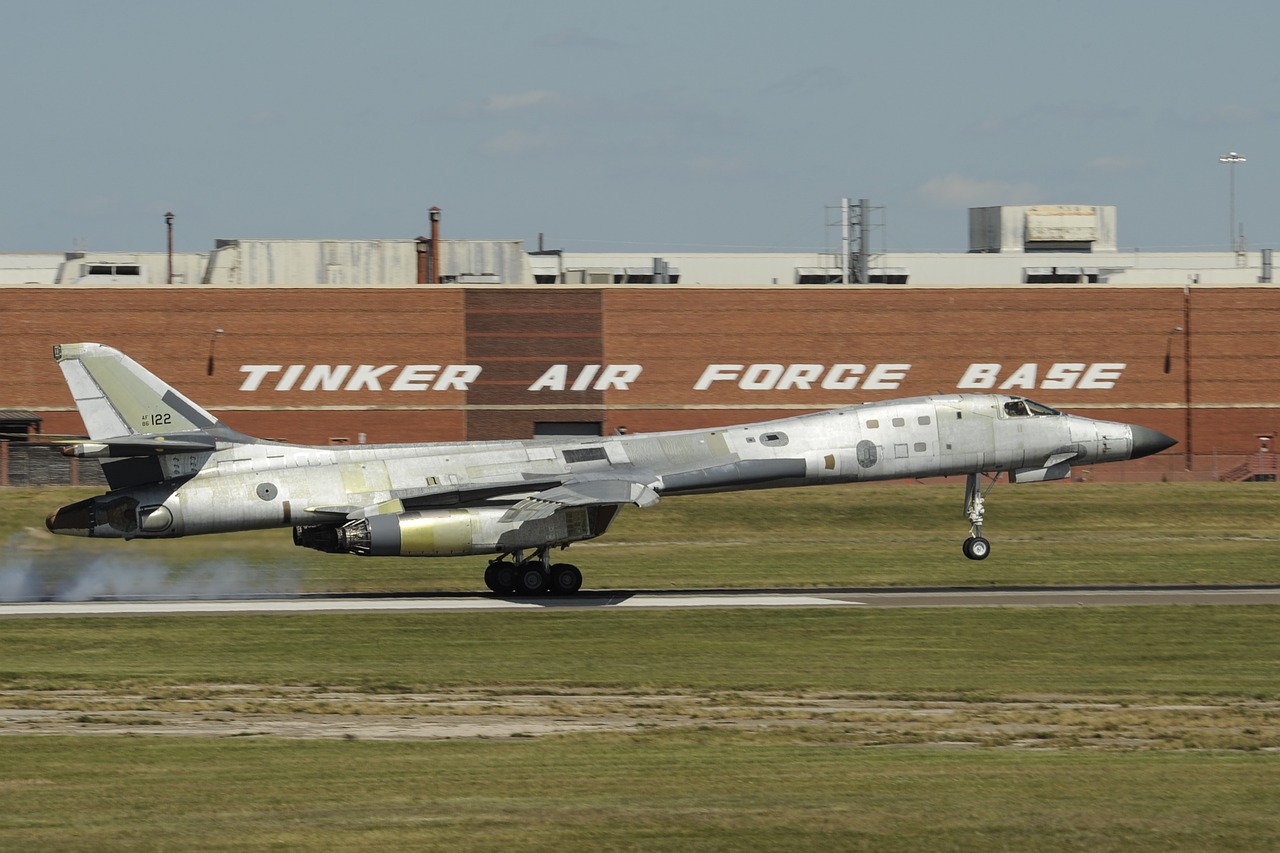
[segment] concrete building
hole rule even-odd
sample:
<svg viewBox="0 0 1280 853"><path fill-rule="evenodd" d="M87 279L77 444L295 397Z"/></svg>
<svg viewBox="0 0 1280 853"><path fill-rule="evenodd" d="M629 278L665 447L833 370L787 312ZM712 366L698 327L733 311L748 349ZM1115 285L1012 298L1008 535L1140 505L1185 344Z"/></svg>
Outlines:
<svg viewBox="0 0 1280 853"><path fill-rule="evenodd" d="M1040 205L975 208L969 212L970 250L962 253L868 252L868 284L913 287L1014 287L1031 284L1074 284L1161 288L1192 283L1210 286L1242 286L1273 283L1271 252L1147 252L1118 246L1114 206ZM839 252L669 252L599 253L565 250L527 251L520 240L439 240L437 282L445 284L548 285L676 284L709 287L850 284L849 265ZM377 240L302 240L220 239L209 253L174 253L172 283L241 287L403 286L423 283L423 255L430 250L430 240L417 238ZM152 286L168 284L170 259L165 253L111 252L76 252L0 254L0 285Z"/></svg>

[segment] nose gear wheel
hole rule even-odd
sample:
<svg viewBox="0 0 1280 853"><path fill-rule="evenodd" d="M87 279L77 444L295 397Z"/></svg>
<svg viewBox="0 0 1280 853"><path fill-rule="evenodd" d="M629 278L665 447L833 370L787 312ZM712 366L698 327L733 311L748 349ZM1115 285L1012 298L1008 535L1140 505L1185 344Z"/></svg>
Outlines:
<svg viewBox="0 0 1280 853"><path fill-rule="evenodd" d="M981 484L979 472L967 474L964 512L971 524L970 535L963 543L962 552L970 560L983 560L990 554L991 546L989 541L982 536L986 497L995 486L999 479L1001 472L997 472L992 478L991 482L984 491Z"/></svg>

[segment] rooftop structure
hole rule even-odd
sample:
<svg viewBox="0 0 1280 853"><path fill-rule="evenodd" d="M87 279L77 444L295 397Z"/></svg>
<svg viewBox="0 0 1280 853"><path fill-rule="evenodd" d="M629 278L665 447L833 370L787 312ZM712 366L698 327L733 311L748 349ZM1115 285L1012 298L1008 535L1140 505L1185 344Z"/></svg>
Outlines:
<svg viewBox="0 0 1280 853"><path fill-rule="evenodd" d="M433 240L424 237L380 240L306 240L220 239L209 253L84 252L0 254L0 286L170 286L285 287L415 286L428 283L467 285L670 285L703 287L864 285L918 287L1014 287L1049 284L1148 287L1193 284L1232 287L1272 283L1271 251L1155 252L1118 248L1114 206L1039 205L972 208L969 212L970 250L962 253L865 252L860 283L843 251L775 253L757 252L604 253L551 250L527 251L520 240ZM433 278L424 275L426 252L432 252Z"/></svg>

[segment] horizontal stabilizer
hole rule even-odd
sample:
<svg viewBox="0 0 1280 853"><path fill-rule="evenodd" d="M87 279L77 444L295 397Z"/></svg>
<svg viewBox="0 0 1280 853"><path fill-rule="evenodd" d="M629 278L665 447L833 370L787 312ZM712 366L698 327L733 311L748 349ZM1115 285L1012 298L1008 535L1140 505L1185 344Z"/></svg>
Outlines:
<svg viewBox="0 0 1280 853"><path fill-rule="evenodd" d="M201 433L179 436L137 436L99 441L82 441L66 447L62 450L63 455L86 458L116 458L153 456L182 453L206 453L216 450L216 442L213 436Z"/></svg>

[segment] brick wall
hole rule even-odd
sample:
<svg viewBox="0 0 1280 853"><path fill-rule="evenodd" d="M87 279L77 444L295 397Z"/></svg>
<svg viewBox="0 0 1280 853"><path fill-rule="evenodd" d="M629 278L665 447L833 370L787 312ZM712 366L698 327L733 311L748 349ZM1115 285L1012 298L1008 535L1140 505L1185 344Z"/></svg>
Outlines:
<svg viewBox="0 0 1280 853"><path fill-rule="evenodd" d="M0 309L7 368L0 377L0 406L35 409L44 417L44 431L76 433L83 429L50 351L53 343L92 340L116 345L244 433L322 444L336 438L377 442L529 437L536 421L601 421L606 432L623 425L633 432L759 420L824 406L955 390L971 363L1000 363L1002 383L1024 364L1035 364L1036 387L1008 389L1080 413L1144 423L1182 439L1185 424L1183 340L1183 290L1168 289L1048 288L996 289L682 289L639 285L627 288L219 289L5 289ZM1249 454L1257 448L1256 435L1280 431L1280 288L1193 289L1191 299L1193 428L1196 454ZM692 388L708 364L848 364L911 364L899 388L888 390L745 390L734 381L718 381L700 393ZM280 383L289 365L396 365L381 377L381 390L303 390L303 378ZM468 390L390 390L399 369L410 364L483 366L482 375ZM1052 364L1124 363L1126 367L1112 389L1038 388ZM569 387L588 365L639 365L643 372L626 390ZM552 365L564 365L565 389L528 390ZM251 391L243 389L251 365L279 366ZM211 339L217 327L215 371L206 372ZM1163 372L1166 346L1171 348L1170 373Z"/></svg>

